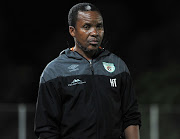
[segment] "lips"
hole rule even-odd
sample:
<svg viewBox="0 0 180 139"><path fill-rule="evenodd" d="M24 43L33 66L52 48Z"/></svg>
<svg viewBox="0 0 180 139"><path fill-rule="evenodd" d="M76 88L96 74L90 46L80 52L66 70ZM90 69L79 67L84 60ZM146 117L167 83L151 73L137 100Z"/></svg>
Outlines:
<svg viewBox="0 0 180 139"><path fill-rule="evenodd" d="M95 45L96 45L100 42L96 41L91 41L88 43Z"/></svg>
<svg viewBox="0 0 180 139"><path fill-rule="evenodd" d="M99 44L99 40L97 39L92 39L88 41L90 44L95 45Z"/></svg>

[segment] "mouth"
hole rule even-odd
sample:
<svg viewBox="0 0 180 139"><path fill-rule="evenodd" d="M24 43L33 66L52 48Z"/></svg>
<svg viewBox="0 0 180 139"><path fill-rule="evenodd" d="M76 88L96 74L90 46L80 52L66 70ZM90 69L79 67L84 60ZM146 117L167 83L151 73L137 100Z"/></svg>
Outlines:
<svg viewBox="0 0 180 139"><path fill-rule="evenodd" d="M98 45L99 42L95 41L91 41L90 43L89 41L89 44L96 45Z"/></svg>
<svg viewBox="0 0 180 139"><path fill-rule="evenodd" d="M98 45L99 44L99 40L95 39L90 40L88 41L90 45Z"/></svg>

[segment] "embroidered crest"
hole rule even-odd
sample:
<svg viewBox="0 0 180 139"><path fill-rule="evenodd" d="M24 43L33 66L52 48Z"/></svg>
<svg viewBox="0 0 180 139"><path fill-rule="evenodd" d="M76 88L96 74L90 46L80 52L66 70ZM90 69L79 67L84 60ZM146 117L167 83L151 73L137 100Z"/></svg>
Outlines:
<svg viewBox="0 0 180 139"><path fill-rule="evenodd" d="M109 63L103 62L103 65L106 70L111 73L115 71L115 67L113 63Z"/></svg>

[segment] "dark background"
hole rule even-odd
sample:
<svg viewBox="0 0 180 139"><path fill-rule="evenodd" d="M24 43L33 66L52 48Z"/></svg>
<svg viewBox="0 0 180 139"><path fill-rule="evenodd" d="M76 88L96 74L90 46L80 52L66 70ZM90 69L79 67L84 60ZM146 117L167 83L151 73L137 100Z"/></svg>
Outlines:
<svg viewBox="0 0 180 139"><path fill-rule="evenodd" d="M160 139L180 139L179 128L180 104L180 58L179 54L180 40L180 2L173 0L140 0L106 1L86 0L97 6L100 10L104 19L105 35L102 46L114 53L123 59L130 70L140 105L140 110L142 114L142 119L141 138L150 139L150 128L151 110L154 105L159 109L159 123L158 121ZM0 86L0 129L1 133L0 138L7 139L15 139L18 137L19 121L19 106L23 104L27 110L26 115L26 122L27 139L36 138L33 131L34 125L35 104L37 99L39 82L40 75L47 64L52 60L57 57L62 50L74 46L74 42L68 31L68 27L67 16L70 8L75 4L79 2L83 2L82 0L50 1L22 1L6 0L0 2L0 59L0 71L1 75Z"/></svg>
<svg viewBox="0 0 180 139"><path fill-rule="evenodd" d="M104 19L105 35L102 46L119 56L125 61L129 68L134 82L139 101L141 104L159 103L174 104L179 103L180 93L180 69L179 58L180 36L180 6L179 2L172 0L122 1L93 1L87 1L96 5L102 13ZM47 64L52 60L57 57L62 50L68 47L73 47L74 43L72 38L69 34L68 29L67 16L70 8L75 4L83 1L41 1L12 1L1 2L0 7L0 44L1 48L0 52L1 58L1 85L0 102L5 103L35 103L37 98L40 75Z"/></svg>

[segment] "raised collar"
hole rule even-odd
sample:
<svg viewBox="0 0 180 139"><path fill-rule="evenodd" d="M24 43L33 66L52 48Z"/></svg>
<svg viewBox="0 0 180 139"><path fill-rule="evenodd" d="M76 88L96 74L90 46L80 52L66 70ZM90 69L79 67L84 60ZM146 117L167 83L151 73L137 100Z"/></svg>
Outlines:
<svg viewBox="0 0 180 139"><path fill-rule="evenodd" d="M59 54L61 55L65 54L68 58L71 58L79 60L83 59L84 57L77 52L75 50L74 52L72 48L68 48L64 50ZM104 49L105 48L99 48L97 53L96 54L93 59L94 59L105 56L109 55L111 53L109 51Z"/></svg>

